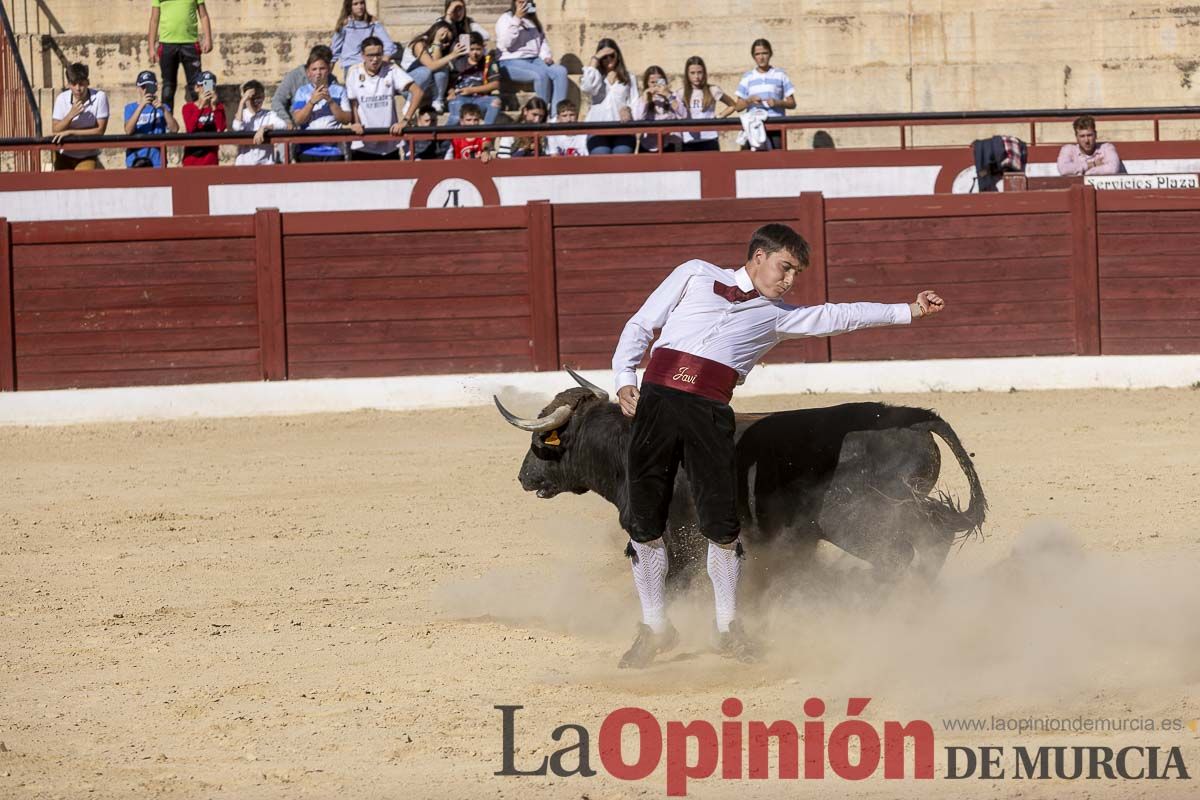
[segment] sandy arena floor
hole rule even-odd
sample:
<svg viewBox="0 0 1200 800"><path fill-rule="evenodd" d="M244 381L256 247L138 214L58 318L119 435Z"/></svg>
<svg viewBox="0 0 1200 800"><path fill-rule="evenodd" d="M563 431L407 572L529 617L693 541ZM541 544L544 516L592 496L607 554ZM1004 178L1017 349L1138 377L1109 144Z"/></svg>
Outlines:
<svg viewBox="0 0 1200 800"><path fill-rule="evenodd" d="M601 722L612 709L635 704L667 719L721 721L720 701L734 694L746 704L744 719L804 721L801 705L811 695L827 701L826 731L842 720L847 696L872 697L866 719L932 722L941 770L946 745L1179 745L1192 781L882 781L785 781L694 781L692 797L1128 797L1193 796L1200 768L1200 735L1185 725L1200 716L1200 412L1200 391L1157 390L891 396L886 400L934 407L954 426L974 458L989 500L988 538L953 551L933 596L898 595L885 609L852 608L799 592L775 604L764 617L772 655L763 665L739 666L706 652L709 595L682 598L675 608L685 641L674 659L633 675L614 666L634 634L635 602L613 509L593 495L540 501L522 492L515 477L529 440L490 409L0 430L0 742L0 797L626 798L664 795L663 770L642 782L619 782L602 771L595 745ZM524 705L517 719L518 766L527 766L553 751L550 731L561 723L580 723L591 732L593 778L500 778L500 704ZM1183 731L1080 734L955 733L943 729L943 719L992 716L1180 719ZM742 401L741 411L824 405L862 397L802 396ZM517 412L532 413L549 398L515 398ZM822 553L833 570L846 568L834 553ZM1083 553L1060 552L1073 535Z"/></svg>

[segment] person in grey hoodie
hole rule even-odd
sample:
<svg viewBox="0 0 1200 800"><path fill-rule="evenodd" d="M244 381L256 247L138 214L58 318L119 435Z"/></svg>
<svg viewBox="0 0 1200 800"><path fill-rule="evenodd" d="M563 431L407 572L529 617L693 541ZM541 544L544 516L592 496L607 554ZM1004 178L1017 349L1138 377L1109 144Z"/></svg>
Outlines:
<svg viewBox="0 0 1200 800"><path fill-rule="evenodd" d="M366 0L343 0L343 6L334 30L332 45L333 59L341 66L343 77L352 65L362 63L361 48L362 41L369 37L377 37L384 44L384 58L390 61L397 51L397 47L386 32L383 25L367 12Z"/></svg>

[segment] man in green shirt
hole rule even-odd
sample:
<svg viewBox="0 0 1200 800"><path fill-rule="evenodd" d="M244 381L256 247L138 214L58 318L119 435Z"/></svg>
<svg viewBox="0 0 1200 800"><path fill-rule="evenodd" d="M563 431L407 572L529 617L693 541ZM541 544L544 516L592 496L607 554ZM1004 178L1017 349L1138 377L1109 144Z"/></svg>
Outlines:
<svg viewBox="0 0 1200 800"><path fill-rule="evenodd" d="M201 69L201 54L212 52L211 26L204 0L152 0L148 35L151 63L160 62L162 73L161 103L173 109L179 65L184 67L187 88L184 95L189 94Z"/></svg>

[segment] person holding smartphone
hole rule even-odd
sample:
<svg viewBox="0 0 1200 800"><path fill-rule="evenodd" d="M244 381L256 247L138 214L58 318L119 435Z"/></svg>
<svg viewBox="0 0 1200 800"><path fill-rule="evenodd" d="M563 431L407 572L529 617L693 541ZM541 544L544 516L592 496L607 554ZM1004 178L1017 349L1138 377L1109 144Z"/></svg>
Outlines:
<svg viewBox="0 0 1200 800"><path fill-rule="evenodd" d="M445 112L445 102L450 80L451 65L469 53L469 45L456 38L454 27L440 19L427 30L412 39L406 48L401 61L401 67L422 90L425 97L439 114Z"/></svg>
<svg viewBox="0 0 1200 800"><path fill-rule="evenodd" d="M654 65L647 68L643 75L643 84L645 88L636 101L634 111L635 118L641 121L652 121L682 119L687 119L686 109L679 97L671 92L665 72L661 67ZM664 151L680 151L682 144L681 135L677 132L662 135ZM644 134L641 139L640 152L647 153L658 152L658 134Z"/></svg>
<svg viewBox="0 0 1200 800"><path fill-rule="evenodd" d="M138 101L128 103L124 108L125 130L126 135L155 135L160 136L166 133L178 133L179 126L171 111L170 107L165 105L158 96L158 84L156 74L149 70L138 73L135 85L140 94ZM158 147L144 147L126 149L126 168L162 168L161 152Z"/></svg>
<svg viewBox="0 0 1200 800"><path fill-rule="evenodd" d="M538 18L536 4L530 0L511 0L510 9L498 18L496 25L496 40L499 51L499 65L501 73L511 81L518 83L532 83L535 94L553 109L567 96L568 81L566 68L559 64L555 64L542 24Z"/></svg>
<svg viewBox="0 0 1200 800"><path fill-rule="evenodd" d="M465 46L470 46L472 34L477 34L483 39L485 50L488 41L491 37L487 30L469 16L465 0L445 0L444 12L440 19L451 25L454 31L456 41L461 42ZM461 71L466 62L466 58L459 58L451 65L455 71Z"/></svg>
<svg viewBox="0 0 1200 800"><path fill-rule="evenodd" d="M501 101L498 94L500 86L499 68L491 54L485 51L485 41L480 33L473 31L468 36L470 45L466 61L455 68L452 78L452 84L447 93L449 116L446 124L452 126L458 124L460 109L465 103L473 103L484 111L484 125L490 125L495 121L501 111Z"/></svg>
<svg viewBox="0 0 1200 800"><path fill-rule="evenodd" d="M297 127L302 130L335 129L352 122L351 108L347 92L342 85L330 82L331 65L320 54L310 54L306 68L308 82L297 90L293 98L292 117ZM329 143L297 145L294 158L298 162L344 161L341 145Z"/></svg>
<svg viewBox="0 0 1200 800"><path fill-rule="evenodd" d="M218 100L216 92L216 77L210 70L199 73L194 89L198 99L184 105L182 112L187 133L207 133L222 132L227 129L225 108ZM182 164L186 166L219 165L219 146L197 146L184 148Z"/></svg>

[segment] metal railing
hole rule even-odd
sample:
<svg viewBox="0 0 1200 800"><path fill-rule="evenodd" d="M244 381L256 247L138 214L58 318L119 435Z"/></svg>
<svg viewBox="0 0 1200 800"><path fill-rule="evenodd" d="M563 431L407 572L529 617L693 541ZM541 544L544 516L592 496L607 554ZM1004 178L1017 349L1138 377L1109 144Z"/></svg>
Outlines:
<svg viewBox="0 0 1200 800"><path fill-rule="evenodd" d="M267 131L266 140L268 144L298 144L406 141L411 159L416 141L446 141L463 136L486 137L516 136L535 139L534 157L541 155L541 140L546 137L578 134L650 136L656 138L658 154L665 154L664 137L686 131L727 131L740 129L741 121L735 118L699 120L665 120L650 122L606 122L563 124L496 124L489 126L408 127L398 138L382 128L367 129L360 135L346 129ZM785 132L790 129L888 127L899 128L899 149L918 149L909 145L906 131L911 127L971 124L1009 124L1016 122L1029 125L1029 144L1037 144L1036 126L1041 123L1064 122L1085 114L1103 120L1133 120L1153 123L1153 141L1160 141L1160 121L1200 119L1200 107L1154 107L1143 108L900 113L840 115L803 115L769 118L763 122L768 133ZM107 148L157 148L165 165L167 147L198 146L253 146L253 132L226 132L210 133L183 133L158 136L123 134L71 137L59 142L50 137L21 136L0 138L0 150L36 157L41 151ZM290 147L283 147L284 161L288 161ZM782 149L787 149L787 136L781 136Z"/></svg>
<svg viewBox="0 0 1200 800"><path fill-rule="evenodd" d="M0 3L0 19L3 29L0 39L0 137L42 137L42 128L40 114L6 9ZM40 164L40 155L35 151L20 150L13 153L14 167L18 171L33 171Z"/></svg>

